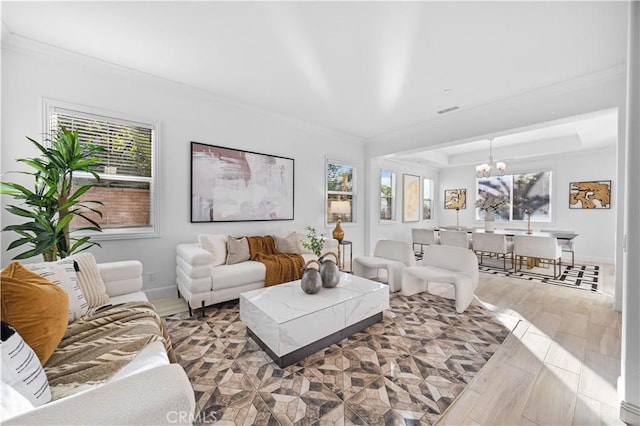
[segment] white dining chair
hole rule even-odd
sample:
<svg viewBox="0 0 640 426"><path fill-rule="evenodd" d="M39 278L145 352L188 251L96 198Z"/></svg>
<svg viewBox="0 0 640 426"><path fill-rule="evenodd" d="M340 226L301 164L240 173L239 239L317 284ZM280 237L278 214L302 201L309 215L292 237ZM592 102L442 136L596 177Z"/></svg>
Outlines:
<svg viewBox="0 0 640 426"><path fill-rule="evenodd" d="M470 249L472 248L470 234L465 231L446 230L440 229L440 239L441 245L446 245L460 247Z"/></svg>
<svg viewBox="0 0 640 426"><path fill-rule="evenodd" d="M533 258L543 260L553 264L554 270L553 277L557 278L561 272L562 256L562 250L555 237L524 235L514 235L514 253L515 257L514 268L516 272L522 269L522 261L524 257L529 258ZM516 265L519 265L519 269L516 269Z"/></svg>
<svg viewBox="0 0 640 426"><path fill-rule="evenodd" d="M573 239L558 239L558 243L562 249L563 252L570 252L572 261L571 264L573 268L575 266L574 259L574 243ZM558 233L574 234L574 232L572 231L545 230L544 230L541 230L541 232Z"/></svg>
<svg viewBox="0 0 640 426"><path fill-rule="evenodd" d="M436 244L440 244L440 237L436 235L436 231L432 228L411 228L412 236L413 249L416 253L416 245L420 245L420 255L422 255L424 251L424 246Z"/></svg>
<svg viewBox="0 0 640 426"><path fill-rule="evenodd" d="M472 246L475 253L480 255L480 264L483 265L483 257L485 253L494 254L498 257L502 254L503 262L503 270L507 272L506 263L507 256L510 255L511 267L514 267L514 255L513 251L514 245L513 241L508 240L506 235L502 234L475 232L472 235Z"/></svg>

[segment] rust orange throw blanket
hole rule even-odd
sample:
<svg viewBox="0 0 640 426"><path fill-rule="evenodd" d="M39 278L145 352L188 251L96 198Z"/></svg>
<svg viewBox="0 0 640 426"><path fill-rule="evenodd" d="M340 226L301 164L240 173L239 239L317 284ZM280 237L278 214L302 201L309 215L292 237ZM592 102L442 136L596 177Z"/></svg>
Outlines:
<svg viewBox="0 0 640 426"><path fill-rule="evenodd" d="M264 264L266 268L265 287L287 282L301 279L304 261L301 255L293 254L279 253L275 246L275 242L272 236L252 236L247 237L250 255L250 259L254 261L258 261Z"/></svg>

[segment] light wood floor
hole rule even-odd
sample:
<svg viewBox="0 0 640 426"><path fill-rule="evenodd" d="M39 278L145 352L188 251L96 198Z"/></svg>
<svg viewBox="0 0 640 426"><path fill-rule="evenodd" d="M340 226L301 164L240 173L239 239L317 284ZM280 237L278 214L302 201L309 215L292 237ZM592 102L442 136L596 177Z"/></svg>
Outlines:
<svg viewBox="0 0 640 426"><path fill-rule="evenodd" d="M481 278L476 294L480 303L506 319L515 316L521 319L514 331L440 420L440 425L620 425L616 384L620 371L620 349L621 315L612 309L612 296L540 283L530 283L523 280L479 274ZM603 265L605 292L613 293L613 265Z"/></svg>
<svg viewBox="0 0 640 426"><path fill-rule="evenodd" d="M513 317L521 319L514 331L440 420L440 425L623 425L618 418L619 409L615 383L620 373L620 347L621 315L612 309L612 297L606 294L594 293L547 284L480 274L480 282L476 292L478 303L493 311L509 325L513 324ZM186 311L186 304L175 295L152 300L162 315ZM604 292L613 294L613 265L603 265L604 279Z"/></svg>

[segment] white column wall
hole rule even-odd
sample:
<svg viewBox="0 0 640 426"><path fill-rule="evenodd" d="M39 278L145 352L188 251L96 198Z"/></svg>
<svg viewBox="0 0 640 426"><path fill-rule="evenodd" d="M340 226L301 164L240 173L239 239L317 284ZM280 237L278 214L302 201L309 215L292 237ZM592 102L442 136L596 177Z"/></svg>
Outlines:
<svg viewBox="0 0 640 426"><path fill-rule="evenodd" d="M640 92L640 3L632 0L629 4L629 33L627 86L626 166L625 250L624 261L622 311L621 381L618 388L621 398L620 418L626 423L636 425L640 424L640 311L638 307L640 303L640 235Z"/></svg>
<svg viewBox="0 0 640 426"><path fill-rule="evenodd" d="M421 188L421 196L423 189L423 179L428 178L434 180L435 198L432 202L432 213L437 212L436 205L442 201L438 196L437 186L438 170L433 168L419 166L386 159L374 158L369 161L370 166L367 177L368 186L367 190L368 198L367 207L370 213L368 232L368 243L364 253L371 254L378 239L390 239L411 242L411 228L418 227L432 227L438 222L435 216L432 220L422 221L422 209L421 207L420 220L416 222L403 222L402 202L403 198L403 174L407 174L420 176ZM394 172L396 176L395 219L391 221L380 221L379 216L380 190L380 170Z"/></svg>

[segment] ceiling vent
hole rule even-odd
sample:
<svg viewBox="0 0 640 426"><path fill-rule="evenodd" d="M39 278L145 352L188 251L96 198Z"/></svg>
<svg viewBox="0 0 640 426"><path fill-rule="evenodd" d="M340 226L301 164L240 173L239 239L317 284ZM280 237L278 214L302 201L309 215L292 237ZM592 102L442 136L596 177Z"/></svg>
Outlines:
<svg viewBox="0 0 640 426"><path fill-rule="evenodd" d="M437 111L438 114L444 114L453 111L457 110L460 108L457 106L453 106L448 108L447 108Z"/></svg>

